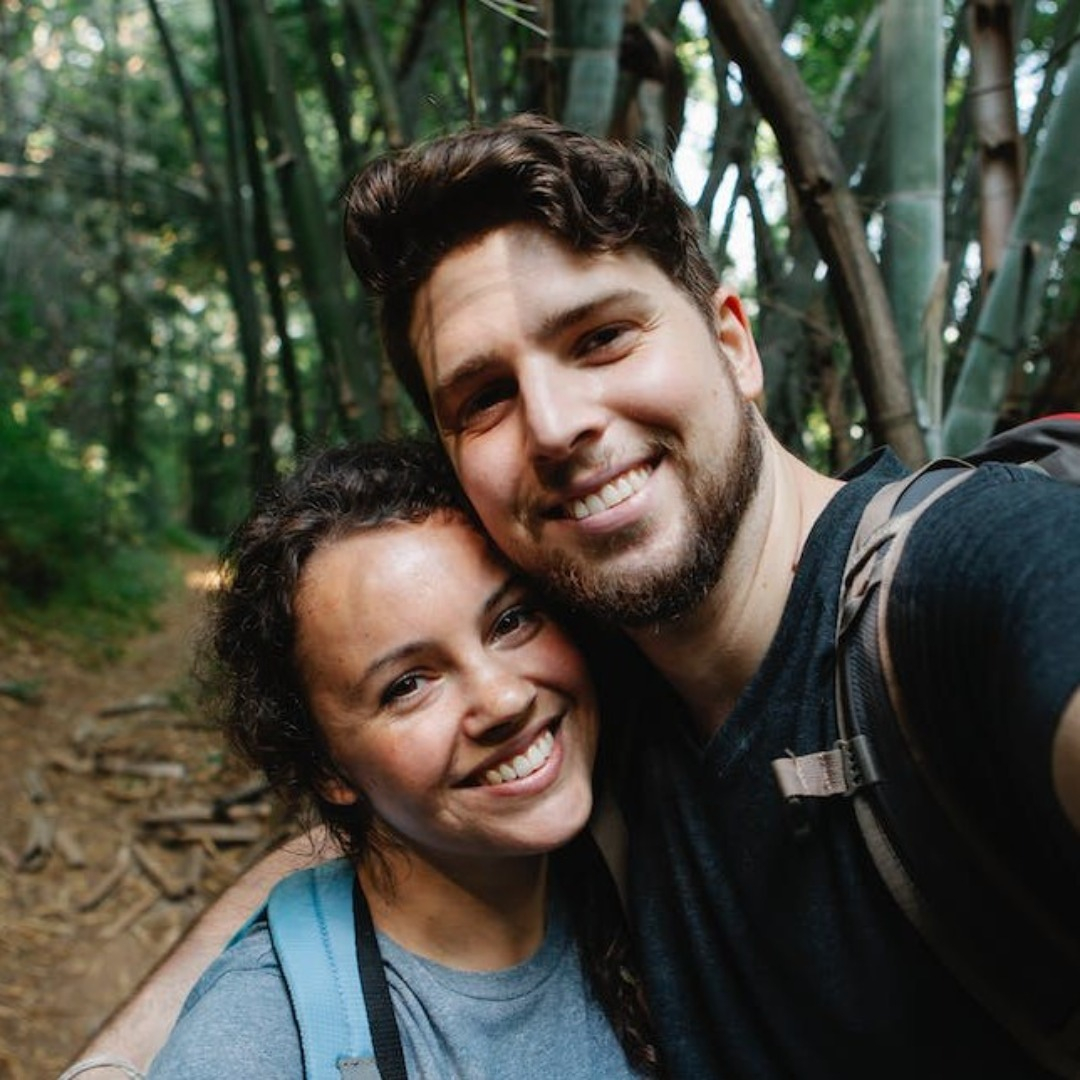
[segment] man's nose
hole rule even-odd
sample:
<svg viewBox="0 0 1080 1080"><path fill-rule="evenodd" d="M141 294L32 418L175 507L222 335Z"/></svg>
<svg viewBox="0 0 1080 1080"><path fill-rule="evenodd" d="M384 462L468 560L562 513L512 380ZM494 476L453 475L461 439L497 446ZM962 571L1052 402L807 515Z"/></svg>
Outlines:
<svg viewBox="0 0 1080 1080"><path fill-rule="evenodd" d="M572 454L583 444L599 433L602 423L602 414L598 397L595 375L541 358L532 362L519 383L530 450L535 460L542 462L557 462Z"/></svg>
<svg viewBox="0 0 1080 1080"><path fill-rule="evenodd" d="M492 658L479 670L474 671L469 680L470 699L465 722L465 732L471 739L484 744L493 744L510 737L533 717L537 703L537 687L533 681L523 676L501 658Z"/></svg>

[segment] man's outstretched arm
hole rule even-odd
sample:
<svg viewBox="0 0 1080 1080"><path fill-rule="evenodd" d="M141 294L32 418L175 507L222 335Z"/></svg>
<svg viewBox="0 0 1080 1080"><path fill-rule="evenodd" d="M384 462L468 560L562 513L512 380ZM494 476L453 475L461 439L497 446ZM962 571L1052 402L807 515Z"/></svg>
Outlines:
<svg viewBox="0 0 1080 1080"><path fill-rule="evenodd" d="M263 903L273 885L290 872L335 857L339 852L321 828L283 843L244 873L198 917L193 925L79 1053L76 1061L60 1078L64 1080L85 1076L87 1080L108 1080L141 1076L167 1039L185 999L200 975L247 919Z"/></svg>
<svg viewBox="0 0 1080 1080"><path fill-rule="evenodd" d="M1053 769L1056 792L1066 814L1076 830L1080 834L1080 689L1076 690L1068 705L1055 737L1053 749Z"/></svg>

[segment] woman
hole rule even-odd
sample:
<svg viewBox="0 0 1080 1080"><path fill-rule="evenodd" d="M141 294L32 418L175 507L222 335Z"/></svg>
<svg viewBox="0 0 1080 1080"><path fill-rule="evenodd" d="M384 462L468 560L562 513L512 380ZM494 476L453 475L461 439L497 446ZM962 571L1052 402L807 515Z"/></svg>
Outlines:
<svg viewBox="0 0 1080 1080"><path fill-rule="evenodd" d="M401 1052L408 1077L626 1077L656 1074L656 1060L614 890L583 828L590 816L599 719L596 695L580 652L536 602L528 585L497 555L470 516L437 449L419 441L337 448L313 457L239 528L226 554L226 574L209 641L218 713L233 744L294 807L313 806L347 854L358 928L370 916ZM293 1005L273 936L264 916L202 976L150 1077L300 1077L307 1065ZM361 994L353 967L348 993Z"/></svg>

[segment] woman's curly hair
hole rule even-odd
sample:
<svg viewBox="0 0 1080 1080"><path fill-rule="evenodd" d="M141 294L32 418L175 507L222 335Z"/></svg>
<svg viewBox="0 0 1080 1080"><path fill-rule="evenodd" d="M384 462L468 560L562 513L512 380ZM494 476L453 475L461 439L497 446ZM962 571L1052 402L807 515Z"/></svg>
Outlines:
<svg viewBox="0 0 1080 1080"><path fill-rule="evenodd" d="M248 763L262 771L287 808L302 819L319 818L354 864L374 859L373 871L380 873L380 854L397 841L379 825L362 790L355 804L340 806L322 796L323 783L339 777L311 709L297 660L295 603L306 565L317 550L363 531L394 523L422 523L437 515L461 515L485 536L438 444L423 439L402 439L334 447L310 455L286 480L260 497L250 515L233 533L222 556L222 584L213 601L197 665L204 701L232 748ZM590 986L626 1049L629 1059L649 1073L658 1061L628 932L613 886L586 836L578 838L552 856L556 875L566 894ZM603 670L619 670L622 640L589 625L586 657ZM587 624L565 617L574 637L581 640Z"/></svg>
<svg viewBox="0 0 1080 1080"><path fill-rule="evenodd" d="M205 701L232 748L250 765L260 769L288 808L306 818L313 809L352 859L361 860L380 836L372 831L372 811L362 792L356 805L338 806L321 795L323 783L338 776L310 707L295 656L296 634L295 601L305 566L319 548L361 531L396 522L422 522L439 513L462 514L475 521L439 446L424 440L389 440L330 448L309 456L281 485L264 493L228 542L222 560L222 586L214 598L197 668Z"/></svg>

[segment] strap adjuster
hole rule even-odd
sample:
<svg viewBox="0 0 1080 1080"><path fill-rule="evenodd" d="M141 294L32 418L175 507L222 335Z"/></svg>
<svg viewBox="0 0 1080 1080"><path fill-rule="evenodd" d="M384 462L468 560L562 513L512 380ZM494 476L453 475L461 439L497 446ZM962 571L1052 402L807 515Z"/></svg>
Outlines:
<svg viewBox="0 0 1080 1080"><path fill-rule="evenodd" d="M831 749L804 755L790 754L772 761L773 775L783 797L789 802L805 798L826 798L839 795L849 797L861 789L880 782L881 776L869 737L864 734L848 739L837 740Z"/></svg>

